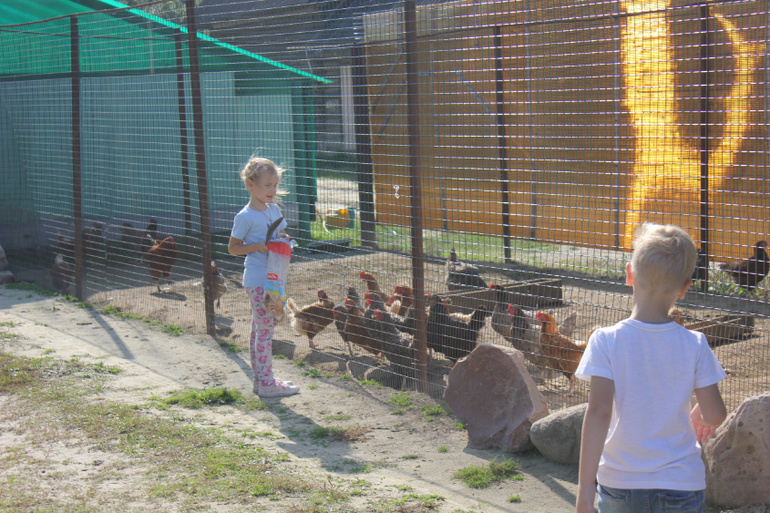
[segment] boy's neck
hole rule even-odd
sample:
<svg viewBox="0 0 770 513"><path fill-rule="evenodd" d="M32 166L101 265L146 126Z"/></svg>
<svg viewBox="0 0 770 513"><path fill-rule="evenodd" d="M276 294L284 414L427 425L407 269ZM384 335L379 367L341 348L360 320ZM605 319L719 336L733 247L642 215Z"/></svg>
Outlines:
<svg viewBox="0 0 770 513"><path fill-rule="evenodd" d="M659 292L641 291L634 287L633 304L632 312L629 318L641 322L652 324L664 324L672 321L668 314L675 303L678 296L676 292Z"/></svg>

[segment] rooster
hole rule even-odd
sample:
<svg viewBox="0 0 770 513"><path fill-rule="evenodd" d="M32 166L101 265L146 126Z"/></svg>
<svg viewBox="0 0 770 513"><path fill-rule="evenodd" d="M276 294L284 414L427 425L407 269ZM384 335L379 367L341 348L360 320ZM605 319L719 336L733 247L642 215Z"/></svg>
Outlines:
<svg viewBox="0 0 770 513"><path fill-rule="evenodd" d="M326 328L329 324L333 322L333 312L334 304L323 289L319 289L317 293L319 299L314 303L299 308L292 298L287 298L286 305L290 324L297 334L307 336L310 348L318 350L321 347L314 345L313 338Z"/></svg>
<svg viewBox="0 0 770 513"><path fill-rule="evenodd" d="M561 371L569 381L569 396L573 394L575 379L575 373L586 347L587 342L580 343L558 332L556 321L550 314L540 311L535 316L541 324L541 333L540 337L541 351L550 368Z"/></svg>
<svg viewBox="0 0 770 513"><path fill-rule="evenodd" d="M445 265L446 271L445 282L449 291L461 290L467 288L487 288L486 284L480 276L478 268L471 264L458 261L454 246L451 250L450 255Z"/></svg>
<svg viewBox="0 0 770 513"><path fill-rule="evenodd" d="M389 305L389 297L381 290L377 281L374 276L370 273L366 271L361 271L360 275L360 279L366 282L367 288L370 291L378 295L386 306Z"/></svg>
<svg viewBox="0 0 770 513"><path fill-rule="evenodd" d="M382 354L382 348L378 340L372 337L367 327L367 321L365 315L350 298L345 298L345 305L347 316L344 331L349 342L359 346L377 357Z"/></svg>
<svg viewBox="0 0 770 513"><path fill-rule="evenodd" d="M211 265L212 278L214 294L214 299L216 299L216 306L220 308L220 300L222 296L226 293L228 289L225 277L221 274L219 272L215 262L212 260Z"/></svg>
<svg viewBox="0 0 770 513"><path fill-rule="evenodd" d="M468 323L452 318L449 314L447 305L441 296L432 294L429 298L429 310L427 322L426 337L427 346L434 351L441 352L453 363L466 356L476 348L479 333L489 312L485 307L479 306L471 315Z"/></svg>
<svg viewBox="0 0 770 513"><path fill-rule="evenodd" d="M742 261L736 262L725 263L721 265L721 269L730 274L736 284L747 292L751 296L756 297L754 290L764 279L770 270L770 260L765 250L767 242L763 240L756 242L754 250L754 255L750 258Z"/></svg>
<svg viewBox="0 0 770 513"><path fill-rule="evenodd" d="M170 277L171 271L176 262L178 255L177 247L172 237L168 237L159 242L155 241L148 233L146 236L151 243L151 247L143 254L143 262L148 265L150 275L157 287L158 292L162 292L159 284L162 277L170 284L173 283Z"/></svg>
<svg viewBox="0 0 770 513"><path fill-rule="evenodd" d="M74 295L74 269L72 265L67 263L61 254L57 254L50 270L53 285L55 289L65 293Z"/></svg>

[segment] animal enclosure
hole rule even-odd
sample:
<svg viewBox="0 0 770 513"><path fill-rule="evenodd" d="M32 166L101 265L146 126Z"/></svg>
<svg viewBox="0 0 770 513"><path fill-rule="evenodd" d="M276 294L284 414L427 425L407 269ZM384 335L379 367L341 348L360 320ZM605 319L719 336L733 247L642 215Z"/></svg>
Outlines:
<svg viewBox="0 0 770 513"><path fill-rule="evenodd" d="M356 289L362 315L367 309L366 291L380 292L387 314L370 334L361 319L362 338L348 337L347 319L357 319L356 308L344 308L346 319L339 332L327 307L328 324L312 337L296 334L287 322L277 325L276 350L331 372L440 395L453 364L480 343L511 345L524 352L529 370L554 409L586 401L587 385L567 382L566 356L548 348L536 314L547 312L579 349L592 327L614 324L631 313L631 289L623 284L634 229L644 221L678 224L689 231L702 253L693 288L679 305L678 321L705 334L729 377L719 385L730 407L770 387L767 274L770 264L761 242L768 238L770 85L768 12L761 1L667 2L633 0L584 3L509 1L309 3L303 7L268 8L261 2L189 2L169 19L156 16L157 4L125 6L113 0L49 0L46 10L17 13L10 0L0 0L0 163L0 239L15 277L84 301L100 312L139 316L168 328L212 334L226 347L247 348L251 318L241 279L244 261L227 253L233 217L250 199L237 172L253 154L285 166L282 212L296 242L286 292L300 308L317 302L320 289L338 306ZM408 302L426 307L443 301L449 314L409 325ZM171 236L176 253L151 249Z"/></svg>

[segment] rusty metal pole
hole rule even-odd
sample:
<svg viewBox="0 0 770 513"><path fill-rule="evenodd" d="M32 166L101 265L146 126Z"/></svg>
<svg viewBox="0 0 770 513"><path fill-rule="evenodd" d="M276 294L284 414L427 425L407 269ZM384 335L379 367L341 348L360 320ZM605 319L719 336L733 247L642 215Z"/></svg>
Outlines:
<svg viewBox="0 0 770 513"><path fill-rule="evenodd" d="M498 161L500 177L502 212L502 225L505 263L511 263L510 216L510 208L508 190L506 127L504 95L504 82L502 58L502 40L501 27L497 24L494 29L495 55L496 81L496 93L497 113L496 118L498 130Z"/></svg>
<svg viewBox="0 0 770 513"><path fill-rule="evenodd" d="M198 47L197 42L197 28L195 12L195 0L186 0L186 10L188 37L188 48L190 60L190 76L196 161L202 246L202 260L204 283L204 298L207 333L212 336L216 336L215 318L213 294L213 279L211 265L211 243L209 205L205 149L203 110Z"/></svg>
<svg viewBox="0 0 770 513"><path fill-rule="evenodd" d="M82 191L81 182L82 178L81 145L81 124L80 101L81 79L80 67L78 18L72 15L70 19L71 37L71 105L72 167L74 240L73 238L75 269L75 295L80 301L84 300L83 289L83 250L82 227Z"/></svg>
<svg viewBox="0 0 770 513"><path fill-rule="evenodd" d="M411 225L411 244L414 300L417 314L415 334L414 338L417 357L417 370L418 390L427 394L427 359L425 297L424 270L422 211L422 191L420 154L419 99L418 77L416 64L417 48L417 29L415 0L405 0L404 5L405 54L406 60L408 136L409 142L409 154Z"/></svg>
<svg viewBox="0 0 770 513"><path fill-rule="evenodd" d="M189 147L187 131L185 83L184 76L184 66L181 29L177 29L175 36L175 42L177 69L177 79L178 101L180 132L180 144L183 190L184 213L185 221L185 235L189 237L192 233L191 205L190 192L189 169Z"/></svg>

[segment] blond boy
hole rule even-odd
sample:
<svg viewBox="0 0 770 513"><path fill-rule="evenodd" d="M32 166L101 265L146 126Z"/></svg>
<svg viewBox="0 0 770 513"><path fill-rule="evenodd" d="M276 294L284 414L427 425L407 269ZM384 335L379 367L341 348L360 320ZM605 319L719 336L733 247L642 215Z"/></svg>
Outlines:
<svg viewBox="0 0 770 513"><path fill-rule="evenodd" d="M583 425L578 488L576 507L578 513L593 512L597 491L599 513L649 513L667 511L683 513L701 513L704 504L705 474L700 443L711 437L727 415L717 384L726 375L702 333L690 331L668 319L669 309L687 294L697 257L696 247L688 234L677 226L646 223L638 228L633 243L633 257L627 268L626 284L633 287L633 309L630 317L613 326L597 330L592 336L576 373L577 377L592 383ZM698 403L691 409L693 391Z"/></svg>

